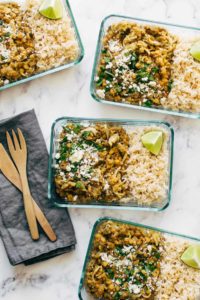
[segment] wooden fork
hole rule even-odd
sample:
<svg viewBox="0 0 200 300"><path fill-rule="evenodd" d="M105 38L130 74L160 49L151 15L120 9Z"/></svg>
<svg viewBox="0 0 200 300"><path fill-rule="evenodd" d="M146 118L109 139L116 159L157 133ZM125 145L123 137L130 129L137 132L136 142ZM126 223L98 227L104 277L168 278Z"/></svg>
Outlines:
<svg viewBox="0 0 200 300"><path fill-rule="evenodd" d="M9 151L18 170L20 176L22 187L23 197L26 216L30 231L32 239L35 240L39 239L39 234L36 219L34 208L28 182L26 169L27 167L27 149L25 140L23 135L20 129L17 129L18 133L19 141L13 129L12 133L14 144L13 143L9 133L7 131L6 134Z"/></svg>
<svg viewBox="0 0 200 300"><path fill-rule="evenodd" d="M22 187L20 177L15 165L6 151L3 145L0 142L0 169L1 171L4 175L15 187L21 191L22 191ZM32 200L35 212L36 218L41 227L48 237L53 243L57 239L56 235L47 219L35 200L32 197Z"/></svg>

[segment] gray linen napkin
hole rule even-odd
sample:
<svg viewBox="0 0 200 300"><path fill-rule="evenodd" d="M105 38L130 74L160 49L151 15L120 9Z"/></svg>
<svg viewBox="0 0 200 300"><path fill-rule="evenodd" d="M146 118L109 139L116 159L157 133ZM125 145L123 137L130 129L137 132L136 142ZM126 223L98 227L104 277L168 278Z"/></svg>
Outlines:
<svg viewBox="0 0 200 300"><path fill-rule="evenodd" d="M5 131L20 128L24 135L27 143L28 153L28 161L27 168L30 188L33 197L43 211L55 232L57 236L57 241L53 242L49 241L46 236L40 228L40 238L37 242L32 240L29 231L24 211L22 195L0 172L0 235L3 241L9 260L12 265L23 263L27 265L53 257L69 251L75 248L76 240L74 231L68 211L64 209L55 208L50 202L47 197L48 159L48 154L43 136L41 131L34 111L32 110L0 122L0 141L8 152Z"/></svg>

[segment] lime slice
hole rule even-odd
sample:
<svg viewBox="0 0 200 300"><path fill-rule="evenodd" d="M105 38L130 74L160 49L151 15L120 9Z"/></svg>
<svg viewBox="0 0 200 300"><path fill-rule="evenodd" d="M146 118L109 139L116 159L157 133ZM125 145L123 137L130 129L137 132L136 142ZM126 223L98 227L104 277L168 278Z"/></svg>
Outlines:
<svg viewBox="0 0 200 300"><path fill-rule="evenodd" d="M39 9L40 14L50 19L58 19L62 18L63 14L63 6L61 0L44 0L41 5Z"/></svg>
<svg viewBox="0 0 200 300"><path fill-rule="evenodd" d="M182 261L187 265L194 268L199 269L200 269L200 245L191 245L193 246L189 246L182 255L181 258Z"/></svg>
<svg viewBox="0 0 200 300"><path fill-rule="evenodd" d="M192 46L190 50L190 55L191 53L192 57L199 61L200 61L200 41L198 42L197 42L194 44Z"/></svg>
<svg viewBox="0 0 200 300"><path fill-rule="evenodd" d="M141 139L144 146L152 153L156 155L158 155L159 154L162 147L163 141L163 132L161 131L151 131L143 135Z"/></svg>

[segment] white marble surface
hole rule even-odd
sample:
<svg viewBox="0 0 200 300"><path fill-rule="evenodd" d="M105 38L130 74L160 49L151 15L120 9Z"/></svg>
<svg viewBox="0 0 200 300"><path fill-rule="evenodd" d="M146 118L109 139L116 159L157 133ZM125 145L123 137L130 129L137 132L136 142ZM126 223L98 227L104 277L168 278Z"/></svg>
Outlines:
<svg viewBox="0 0 200 300"><path fill-rule="evenodd" d="M174 125L175 133L175 146L173 192L172 204L164 213L157 213L87 209L71 209L70 213L75 227L78 243L75 251L39 264L29 267L19 266L14 268L10 266L3 246L0 241L0 299L9 300L41 299L46 300L78 300L77 291L84 258L92 227L96 219L103 216L111 216L143 223L194 236L200 237L200 120L193 120L167 116L155 113L148 113L120 108L114 108L94 102L89 93L89 85L98 32L101 20L107 15L114 13L150 19L190 25L200 27L200 0L194 0L71 0L71 6L77 22L85 49L85 57L80 65L72 69L63 71L10 89L0 93L0 119L11 116L29 109L34 108L36 112L48 146L51 124L56 118L64 115L69 116L108 117L138 119L160 119L169 121Z"/></svg>

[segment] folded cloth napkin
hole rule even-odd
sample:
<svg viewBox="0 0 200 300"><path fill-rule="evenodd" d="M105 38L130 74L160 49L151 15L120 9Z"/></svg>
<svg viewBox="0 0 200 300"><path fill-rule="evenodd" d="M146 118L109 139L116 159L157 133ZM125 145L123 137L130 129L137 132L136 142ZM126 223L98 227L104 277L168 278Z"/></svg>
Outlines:
<svg viewBox="0 0 200 300"><path fill-rule="evenodd" d="M27 265L35 263L61 254L69 251L75 248L76 240L74 231L68 211L64 209L55 208L50 202L47 197L48 171L48 154L43 136L41 131L34 111L32 110L9 119L0 122L0 141L8 152L6 140L6 130L10 131L14 129L20 128L25 136L28 150L28 156L27 169L29 182L31 193L34 199L40 207L49 221L57 236L57 241L51 242L46 236L40 228L40 239L34 242L31 238L25 215L22 195L4 176L0 171L0 235L3 241L9 260L12 265L23 263Z"/></svg>

